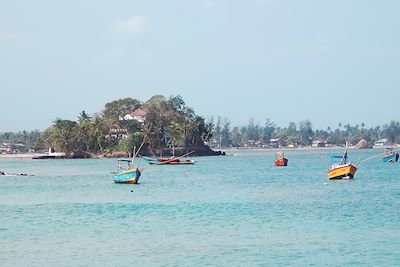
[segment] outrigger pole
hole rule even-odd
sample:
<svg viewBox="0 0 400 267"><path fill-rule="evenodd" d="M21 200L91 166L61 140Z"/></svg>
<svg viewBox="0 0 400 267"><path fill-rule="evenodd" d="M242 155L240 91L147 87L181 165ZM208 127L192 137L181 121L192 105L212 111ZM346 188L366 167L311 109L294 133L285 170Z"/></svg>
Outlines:
<svg viewBox="0 0 400 267"><path fill-rule="evenodd" d="M147 167L142 168L142 170L152 167L162 165L167 164L174 160L176 158L172 158L163 162L161 162L158 164L154 164L150 165ZM180 158L188 155L196 151L194 150L190 152L183 155L177 158Z"/></svg>
<svg viewBox="0 0 400 267"><path fill-rule="evenodd" d="M319 154L314 151L313 150L306 147L306 149L310 152L314 154L325 161L328 161L326 162L331 163L331 161L324 157L323 157Z"/></svg>
<svg viewBox="0 0 400 267"><path fill-rule="evenodd" d="M153 164L156 165L160 165L167 164L174 160L175 160L176 157L173 156L171 159L165 161L158 164ZM190 152L183 155L177 158L181 158L187 156L192 153L196 151L194 150Z"/></svg>
<svg viewBox="0 0 400 267"><path fill-rule="evenodd" d="M376 158L376 157L384 155L386 153L379 153L379 154L372 156L360 161L360 159L356 164L357 167L358 165L372 159Z"/></svg>

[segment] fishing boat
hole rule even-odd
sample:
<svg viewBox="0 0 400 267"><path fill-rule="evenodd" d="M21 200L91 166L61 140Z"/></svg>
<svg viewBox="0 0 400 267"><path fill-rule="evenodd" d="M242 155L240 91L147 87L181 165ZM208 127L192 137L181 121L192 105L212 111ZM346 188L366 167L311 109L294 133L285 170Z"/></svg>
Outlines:
<svg viewBox="0 0 400 267"><path fill-rule="evenodd" d="M116 183L133 184L137 184L141 175L141 170L140 172L139 168L134 168L133 165L133 160L119 159L118 162L118 171L114 173L113 180ZM128 164L126 168L123 168L122 165L124 163Z"/></svg>
<svg viewBox="0 0 400 267"><path fill-rule="evenodd" d="M393 148L394 147L386 147L384 151L383 161L386 162L397 162L399 158L399 153L395 152Z"/></svg>
<svg viewBox="0 0 400 267"><path fill-rule="evenodd" d="M334 159L338 159L339 157L340 161L337 163L333 163L328 171L327 175L329 180L340 179L353 179L355 174L357 170L357 167L349 162L347 162L348 157L347 153L348 149L347 143L346 145L345 151L343 155L344 156L335 156L331 157Z"/></svg>
<svg viewBox="0 0 400 267"><path fill-rule="evenodd" d="M280 151L276 153L276 158L274 162L275 166L287 166L288 162L288 159L284 157L284 155L282 151Z"/></svg>
<svg viewBox="0 0 400 267"><path fill-rule="evenodd" d="M188 165L195 164L195 161L190 159L182 159L177 157L163 158L157 158L145 157L141 157L144 159L150 164L155 165Z"/></svg>
<svg viewBox="0 0 400 267"><path fill-rule="evenodd" d="M147 157L143 156L141 157L149 163L149 164L156 165L191 165L195 164L195 161L188 158L187 157L187 156L196 151L192 151L190 152L185 154L179 157L174 156L174 155L169 158L165 158L161 157L157 158L158 157Z"/></svg>

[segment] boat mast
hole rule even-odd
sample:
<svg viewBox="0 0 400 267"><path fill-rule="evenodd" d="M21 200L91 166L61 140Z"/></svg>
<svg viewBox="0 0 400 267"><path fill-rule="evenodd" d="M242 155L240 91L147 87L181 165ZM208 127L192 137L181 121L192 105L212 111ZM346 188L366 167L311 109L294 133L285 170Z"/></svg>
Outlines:
<svg viewBox="0 0 400 267"><path fill-rule="evenodd" d="M346 140L346 145L344 154L341 161L341 164L346 164L347 162L347 155L348 147L348 143Z"/></svg>

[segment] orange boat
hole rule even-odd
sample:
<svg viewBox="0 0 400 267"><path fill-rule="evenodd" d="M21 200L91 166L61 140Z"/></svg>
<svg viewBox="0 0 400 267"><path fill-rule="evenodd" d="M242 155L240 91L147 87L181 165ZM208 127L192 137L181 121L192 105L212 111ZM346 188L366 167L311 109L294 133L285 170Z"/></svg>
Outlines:
<svg viewBox="0 0 400 267"><path fill-rule="evenodd" d="M274 162L275 166L287 166L288 162L288 159L284 157L284 155L282 151L280 151L276 153L276 158Z"/></svg>

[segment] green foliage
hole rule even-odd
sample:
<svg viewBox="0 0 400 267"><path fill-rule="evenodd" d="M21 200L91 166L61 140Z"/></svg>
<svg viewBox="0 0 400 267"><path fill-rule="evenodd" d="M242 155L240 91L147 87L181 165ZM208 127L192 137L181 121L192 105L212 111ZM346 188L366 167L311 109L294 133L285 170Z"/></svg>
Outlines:
<svg viewBox="0 0 400 267"><path fill-rule="evenodd" d="M134 148L138 149L144 141L143 149L156 149L174 147L186 148L204 145L203 140L210 137L212 129L206 127L205 123L203 118L195 114L194 110L186 106L181 96L172 96L168 99L159 95L152 97L142 105L138 100L130 98L121 99L110 102L105 105L105 109L102 113L92 117L84 111L79 114L77 122L57 118L51 127L45 130L38 139L37 148L55 147L57 151L72 152L82 151L90 153L94 153L111 152L116 150L120 151L124 151L132 155ZM146 113L146 118L144 123L133 120L121 120L125 115L139 107L143 108ZM119 129L123 133L128 133L127 138L115 138L111 129ZM117 134L118 137L123 135Z"/></svg>
<svg viewBox="0 0 400 267"><path fill-rule="evenodd" d="M389 125L385 125L383 128L383 132L384 134L387 138L390 143L395 144L398 139L400 132L400 122L392 121L391 122Z"/></svg>
<svg viewBox="0 0 400 267"><path fill-rule="evenodd" d="M197 115L192 108L187 106L181 96L170 96L168 99L160 95L155 95L143 104L138 100L131 98L120 99L107 103L102 113L91 116L83 110L77 117L77 121L66 120L58 118L54 120L53 125L42 132L36 131L29 133L25 131L17 133L0 133L0 139L1 143L23 144L26 150L33 147L37 150L55 147L57 151L99 153L118 151L124 151L132 155L134 148L138 149L143 142L143 149L150 150L158 150L164 148L193 148L203 146L205 141L211 144L216 144L222 147L252 145L263 145L269 147L271 139L279 139L280 144L310 145L313 140L324 140L331 144L343 145L348 139L355 143L364 138L370 144L384 136L392 143L398 142L400 134L400 122L392 121L388 125L366 128L364 123L353 125L340 123L336 129L329 127L325 130L319 129L313 131L311 122L307 120L298 123L290 122L287 127L279 127L268 118L263 126L256 123L251 118L246 126L232 128L229 120L218 116L216 122L212 118L206 122L203 117ZM123 116L140 107L146 112L145 122L120 120ZM120 129L124 134L124 138L115 138L110 129Z"/></svg>
<svg viewBox="0 0 400 267"><path fill-rule="evenodd" d="M105 104L104 117L114 120L116 122L118 121L120 117L122 117L141 106L140 101L135 99L129 98L125 98L123 99L119 99Z"/></svg>
<svg viewBox="0 0 400 267"><path fill-rule="evenodd" d="M76 122L68 120L63 120L59 118L58 118L54 121L53 128L54 126L53 139L55 144L58 149L67 153L72 152L75 150L77 144L75 141L77 140L78 132L78 125Z"/></svg>
<svg viewBox="0 0 400 267"><path fill-rule="evenodd" d="M18 133L8 132L0 133L0 143L3 144L10 146L10 148L14 151L23 152L27 152L30 150L35 149L38 138L42 134L37 130L29 132L25 131L16 132Z"/></svg>
<svg viewBox="0 0 400 267"><path fill-rule="evenodd" d="M279 139L280 145L286 145L290 144L306 146L310 145L313 140L323 140L334 145L344 145L349 140L355 145L359 140L364 139L371 145L376 141L384 137L388 138L389 142L395 143L400 141L400 122L393 121L388 125L384 125L383 130L379 126L366 128L364 123L354 125L346 124L342 127L342 123L339 124L339 128L332 130L330 126L325 130L313 130L310 120L301 121L298 125L294 122L290 122L287 127L277 127L275 123L268 119L265 124L264 127L254 123L254 119L250 119L247 126L237 127L232 128L224 126L223 120L226 126L227 119L222 120L219 116L217 125L209 135L211 140L205 140L222 147L252 146L256 143L265 147L270 147L270 139ZM207 124L213 125L213 118Z"/></svg>

